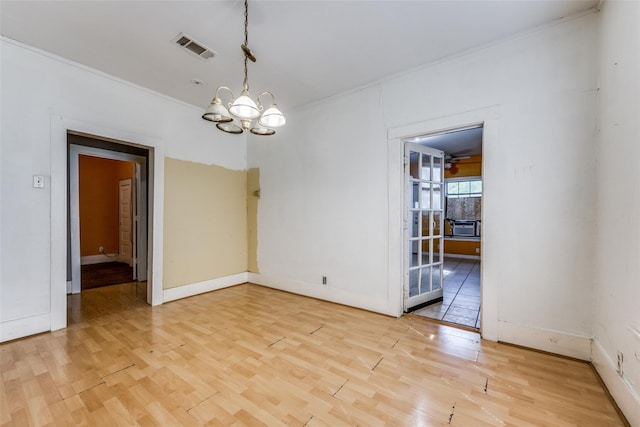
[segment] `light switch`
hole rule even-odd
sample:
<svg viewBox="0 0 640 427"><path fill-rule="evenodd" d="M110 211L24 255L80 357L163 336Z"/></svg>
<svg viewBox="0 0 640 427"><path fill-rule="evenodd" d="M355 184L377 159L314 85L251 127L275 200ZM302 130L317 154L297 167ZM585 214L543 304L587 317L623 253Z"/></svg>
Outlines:
<svg viewBox="0 0 640 427"><path fill-rule="evenodd" d="M44 188L45 184L45 180L44 176L36 175L34 175L33 178L33 188L40 188L40 189Z"/></svg>

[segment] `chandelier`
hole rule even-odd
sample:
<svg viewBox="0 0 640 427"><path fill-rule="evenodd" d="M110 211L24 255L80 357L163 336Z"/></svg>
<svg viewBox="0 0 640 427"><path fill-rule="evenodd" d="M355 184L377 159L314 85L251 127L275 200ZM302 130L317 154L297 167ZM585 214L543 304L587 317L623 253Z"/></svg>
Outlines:
<svg viewBox="0 0 640 427"><path fill-rule="evenodd" d="M248 76L248 59L256 63L256 59L248 46L248 1L244 0L245 9L244 18L244 42L241 46L244 56L244 77L242 93L236 98L230 88L223 86L218 87L211 103L202 116L203 119L216 123L216 127L222 131L234 134L240 134L246 131L259 135L273 135L275 132L274 128L282 126L286 123L286 119L275 103L275 97L270 91L261 92L254 101L249 93ZM228 109L223 105L220 96L222 91L229 93L233 101L228 104ZM269 96L272 100L267 109L263 108L261 97Z"/></svg>

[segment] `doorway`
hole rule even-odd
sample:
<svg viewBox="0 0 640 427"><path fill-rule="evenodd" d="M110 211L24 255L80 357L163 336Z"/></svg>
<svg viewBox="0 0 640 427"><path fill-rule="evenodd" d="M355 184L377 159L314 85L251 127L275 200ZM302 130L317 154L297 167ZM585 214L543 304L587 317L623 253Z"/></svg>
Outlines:
<svg viewBox="0 0 640 427"><path fill-rule="evenodd" d="M69 178L68 219L69 224L68 243L67 294L79 294L82 290L82 265L107 261L131 264L131 276L128 282L146 282L148 273L148 251L150 236L148 230L149 219L148 196L150 191L148 178L149 150L130 144L104 140L96 137L68 132L67 136L68 154L68 174ZM114 187L112 208L101 208L93 215L80 215L81 210L80 187L81 183L80 166L84 162L92 163L93 168L87 168L104 181L109 169L96 170L96 165L105 164L115 165L125 172L112 174ZM87 239L90 229L86 223L94 217L112 216L113 227L104 227L108 230L98 235L97 240ZM152 286L145 286L143 301L151 305L152 299ZM89 201L89 205L102 205L107 195L98 190L97 200ZM83 179L83 185L88 185L88 181ZM81 244L81 233L84 239Z"/></svg>
<svg viewBox="0 0 640 427"><path fill-rule="evenodd" d="M410 143L444 151L442 197L443 195L441 230L437 235L441 243L441 259L444 265L442 285L442 298L432 301L414 311L414 314L479 330L481 315L481 298L480 279L482 212L482 143L483 125L476 125L412 138Z"/></svg>
<svg viewBox="0 0 640 427"><path fill-rule="evenodd" d="M130 161L118 160L86 154L79 154L78 165L80 252L81 273L80 277L80 291L132 281L138 279L134 267L133 249L135 245L133 229L133 212L139 211L134 189L136 163Z"/></svg>

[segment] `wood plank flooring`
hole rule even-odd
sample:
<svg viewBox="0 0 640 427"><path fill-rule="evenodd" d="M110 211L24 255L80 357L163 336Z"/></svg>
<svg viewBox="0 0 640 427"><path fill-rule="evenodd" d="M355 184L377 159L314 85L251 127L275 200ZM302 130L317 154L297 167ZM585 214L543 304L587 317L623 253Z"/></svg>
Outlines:
<svg viewBox="0 0 640 427"><path fill-rule="evenodd" d="M133 268L127 264L122 262L108 262L104 263L81 265L81 289L86 290L106 286L131 282L133 275Z"/></svg>
<svg viewBox="0 0 640 427"><path fill-rule="evenodd" d="M619 426L624 425L588 364L481 340L476 333L454 329L411 314L398 319L247 284L153 307L137 303L139 290L128 285L120 296L100 288L81 293L79 308L70 309L75 321L66 329L0 345L0 426L86 425L91 426L139 425L144 426L388 426ZM105 308L91 310L87 301L97 302L103 297Z"/></svg>

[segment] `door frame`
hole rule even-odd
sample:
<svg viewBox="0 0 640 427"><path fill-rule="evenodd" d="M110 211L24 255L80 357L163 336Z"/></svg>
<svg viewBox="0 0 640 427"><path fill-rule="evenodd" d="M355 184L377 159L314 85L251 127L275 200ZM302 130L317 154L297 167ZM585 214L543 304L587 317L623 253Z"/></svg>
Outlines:
<svg viewBox="0 0 640 427"><path fill-rule="evenodd" d="M164 197L164 159L165 153L163 140L148 134L137 131L111 128L106 124L98 124L68 117L55 112L51 116L51 213L50 284L51 288L50 331L58 330L67 327L67 294L68 202L67 198L69 181L68 172L68 159L67 138L68 132L118 143L126 141L136 141L136 143L128 144L149 150L149 189L148 200L149 212L148 283L147 288L151 295L151 305L163 304L162 276L163 278L163 269L162 261Z"/></svg>
<svg viewBox="0 0 640 427"><path fill-rule="evenodd" d="M499 211L493 209L500 195L493 194L494 182L500 177L484 165L500 162L500 153L494 148L498 146L500 118L500 106L492 106L479 109L390 128L388 132L388 262L388 299L391 307L399 318L403 313L404 277L404 263L406 248L404 244L404 149L404 140L427 134L440 133L466 127L483 126L483 205L482 212L483 238L481 242L481 326L480 331L483 338L494 341L498 341L499 313L499 266L498 253L490 244L498 234Z"/></svg>

